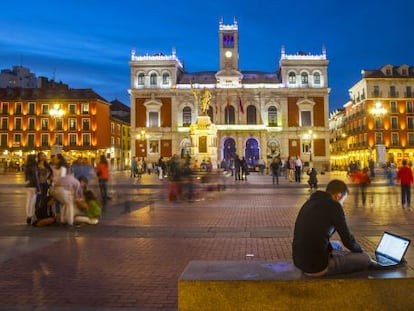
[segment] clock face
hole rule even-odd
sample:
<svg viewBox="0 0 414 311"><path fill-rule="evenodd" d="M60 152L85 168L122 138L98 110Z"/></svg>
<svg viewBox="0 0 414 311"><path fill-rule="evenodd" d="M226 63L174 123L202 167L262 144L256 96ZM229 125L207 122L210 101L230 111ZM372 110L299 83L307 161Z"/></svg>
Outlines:
<svg viewBox="0 0 414 311"><path fill-rule="evenodd" d="M231 58L232 56L232 52L230 51L226 51L225 54L226 58Z"/></svg>
<svg viewBox="0 0 414 311"><path fill-rule="evenodd" d="M234 35L232 34L223 34L223 47L226 48L233 48L234 46Z"/></svg>

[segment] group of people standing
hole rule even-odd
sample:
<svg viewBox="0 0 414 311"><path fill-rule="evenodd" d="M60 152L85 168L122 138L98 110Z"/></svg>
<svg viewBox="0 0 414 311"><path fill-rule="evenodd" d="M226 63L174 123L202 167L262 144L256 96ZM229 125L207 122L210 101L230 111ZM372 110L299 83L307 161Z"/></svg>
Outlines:
<svg viewBox="0 0 414 311"><path fill-rule="evenodd" d="M108 195L107 186L109 175L109 169L108 164L104 155L101 156L99 162L95 168L87 165L80 158L70 166L62 154L53 155L49 163L44 152L39 152L37 155L33 154L28 155L25 167L25 176L27 191L26 210L27 224L32 224L36 226L43 226L55 223L72 225L75 223L81 223L96 224L101 214L101 202L104 204L111 199ZM95 194L87 188L89 180L96 174L101 195L101 201L100 203Z"/></svg>

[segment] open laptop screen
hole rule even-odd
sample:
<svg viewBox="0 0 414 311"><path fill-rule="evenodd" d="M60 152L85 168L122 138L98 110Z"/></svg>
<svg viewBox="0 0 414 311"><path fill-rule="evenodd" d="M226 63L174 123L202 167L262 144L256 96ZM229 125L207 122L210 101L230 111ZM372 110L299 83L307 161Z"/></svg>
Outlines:
<svg viewBox="0 0 414 311"><path fill-rule="evenodd" d="M405 238L388 232L384 232L375 252L379 254L395 260L399 262L404 255L410 243L410 240Z"/></svg>

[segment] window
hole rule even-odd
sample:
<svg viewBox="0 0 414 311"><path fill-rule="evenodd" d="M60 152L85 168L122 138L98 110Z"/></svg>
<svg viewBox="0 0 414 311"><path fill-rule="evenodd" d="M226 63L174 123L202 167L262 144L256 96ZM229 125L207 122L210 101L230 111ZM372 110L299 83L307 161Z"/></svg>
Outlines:
<svg viewBox="0 0 414 311"><path fill-rule="evenodd" d="M150 111L149 114L148 127L154 128L155 127L159 127L159 114L158 112Z"/></svg>
<svg viewBox="0 0 414 311"><path fill-rule="evenodd" d="M374 86L373 89L373 97L380 97L381 93L380 95L380 91L379 86Z"/></svg>
<svg viewBox="0 0 414 311"><path fill-rule="evenodd" d="M1 137L0 141L0 145L3 147L7 147L7 139L8 141L7 137L8 138L7 134L1 134L0 139Z"/></svg>
<svg viewBox="0 0 414 311"><path fill-rule="evenodd" d="M31 131L35 130L35 118L28 118L28 130L32 130Z"/></svg>
<svg viewBox="0 0 414 311"><path fill-rule="evenodd" d="M49 146L49 134L41 134L41 146L44 147Z"/></svg>
<svg viewBox="0 0 414 311"><path fill-rule="evenodd" d="M138 78L137 80L138 86L144 86L145 81L145 77L144 73L140 73L138 74Z"/></svg>
<svg viewBox="0 0 414 311"><path fill-rule="evenodd" d="M76 104L69 104L69 114L73 114L72 115L76 114Z"/></svg>
<svg viewBox="0 0 414 311"><path fill-rule="evenodd" d="M268 110L268 126L277 126L277 108L274 106L270 106Z"/></svg>
<svg viewBox="0 0 414 311"><path fill-rule="evenodd" d="M28 114L30 115L34 115L35 113L35 103L31 103L33 102L29 103L28 104Z"/></svg>
<svg viewBox="0 0 414 311"><path fill-rule="evenodd" d="M235 110L233 106L229 106L225 108L225 124L235 124Z"/></svg>
<svg viewBox="0 0 414 311"><path fill-rule="evenodd" d="M290 72L288 78L288 83L291 84L296 84L296 74L294 72Z"/></svg>
<svg viewBox="0 0 414 311"><path fill-rule="evenodd" d="M1 110L2 114L8 114L9 112L9 107L8 103L2 103L2 105Z"/></svg>
<svg viewBox="0 0 414 311"><path fill-rule="evenodd" d="M21 134L14 134L13 143L14 145L21 146L21 142L22 136Z"/></svg>
<svg viewBox="0 0 414 311"><path fill-rule="evenodd" d="M375 135L375 144L383 144L382 133L380 132L376 132Z"/></svg>
<svg viewBox="0 0 414 311"><path fill-rule="evenodd" d="M304 71L301 75L301 83L304 84L308 84L308 74L305 72Z"/></svg>
<svg viewBox="0 0 414 311"><path fill-rule="evenodd" d="M252 105L249 105L247 108L247 124L257 124L256 115L256 107Z"/></svg>
<svg viewBox="0 0 414 311"><path fill-rule="evenodd" d="M191 108L189 107L184 107L183 110L183 116L182 114L183 120L183 126L188 127L191 125L192 119L191 121L192 116L191 113Z"/></svg>
<svg viewBox="0 0 414 311"><path fill-rule="evenodd" d="M55 122L56 130L62 131L63 129L63 120L61 119L55 119Z"/></svg>
<svg viewBox="0 0 414 311"><path fill-rule="evenodd" d="M49 114L49 105L47 104L42 104L41 109L41 114L45 114L43 115Z"/></svg>
<svg viewBox="0 0 414 311"><path fill-rule="evenodd" d="M59 145L62 146L63 144L63 134L56 133L55 135L55 139L54 143L55 145Z"/></svg>
<svg viewBox="0 0 414 311"><path fill-rule="evenodd" d="M150 140L149 143L149 153L153 153L154 154L159 153L159 144L158 140Z"/></svg>
<svg viewBox="0 0 414 311"><path fill-rule="evenodd" d="M115 134L115 126L114 122L111 122L111 134Z"/></svg>
<svg viewBox="0 0 414 311"><path fill-rule="evenodd" d="M76 146L77 144L77 134L69 134L69 146Z"/></svg>
<svg viewBox="0 0 414 311"><path fill-rule="evenodd" d="M68 120L69 126L69 130L73 131L77 129L76 119L72 118L69 118Z"/></svg>
<svg viewBox="0 0 414 311"><path fill-rule="evenodd" d="M407 128L410 129L414 129L414 118L412 117L407 117Z"/></svg>
<svg viewBox="0 0 414 311"><path fill-rule="evenodd" d="M17 130L21 130L22 128L22 119L20 118L15 118L15 122L14 129Z"/></svg>
<svg viewBox="0 0 414 311"><path fill-rule="evenodd" d="M82 145L85 146L89 146L91 145L90 141L91 143L91 138L90 134L82 134Z"/></svg>
<svg viewBox="0 0 414 311"><path fill-rule="evenodd" d="M390 86L390 97L397 97L397 93L396 88L395 86Z"/></svg>
<svg viewBox="0 0 414 311"><path fill-rule="evenodd" d="M411 86L406 86L406 95L405 93L406 97L413 97L412 90Z"/></svg>
<svg viewBox="0 0 414 311"><path fill-rule="evenodd" d="M156 87L157 85L157 75L156 73L152 73L150 76L150 86L152 87Z"/></svg>
<svg viewBox="0 0 414 311"><path fill-rule="evenodd" d="M169 85L170 83L170 77L169 73L164 73L162 79L163 86L164 85Z"/></svg>
<svg viewBox="0 0 414 311"><path fill-rule="evenodd" d="M383 121L382 123L382 118L378 117L376 117L375 120L375 129L382 129Z"/></svg>
<svg viewBox="0 0 414 311"><path fill-rule="evenodd" d="M42 131L46 131L49 130L49 120L44 118L42 118L41 121L41 129Z"/></svg>
<svg viewBox="0 0 414 311"><path fill-rule="evenodd" d="M2 130L8 130L8 118L2 118L1 121L1 126Z"/></svg>
<svg viewBox="0 0 414 311"><path fill-rule="evenodd" d="M392 101L390 103L390 112L393 113L397 113L397 103L398 102Z"/></svg>
<svg viewBox="0 0 414 311"><path fill-rule="evenodd" d="M89 103L82 103L81 106L81 113L84 114L89 114Z"/></svg>
<svg viewBox="0 0 414 311"><path fill-rule="evenodd" d="M311 117L311 111L301 111L300 114L300 126L312 126Z"/></svg>
<svg viewBox="0 0 414 311"><path fill-rule="evenodd" d="M408 133L407 139L408 141L408 145L410 146L414 146L414 133Z"/></svg>
<svg viewBox="0 0 414 311"><path fill-rule="evenodd" d="M117 131L116 129L116 134L120 135L121 133L121 128L120 124L117 124L116 127Z"/></svg>
<svg viewBox="0 0 414 311"><path fill-rule="evenodd" d="M320 74L319 72L315 72L313 75L314 84L315 84L319 85L321 82Z"/></svg>
<svg viewBox="0 0 414 311"><path fill-rule="evenodd" d="M412 101L408 101L407 103L406 101L406 112L409 113L413 113L413 103Z"/></svg>
<svg viewBox="0 0 414 311"><path fill-rule="evenodd" d="M27 137L27 146L31 148L34 148L35 146L35 135L33 134L28 134Z"/></svg>
<svg viewBox="0 0 414 311"><path fill-rule="evenodd" d="M21 115L22 113L22 104L20 103L15 103L15 115Z"/></svg>
<svg viewBox="0 0 414 311"><path fill-rule="evenodd" d="M398 133L391 133L391 145L394 146L398 146L399 144L399 137Z"/></svg>
<svg viewBox="0 0 414 311"><path fill-rule="evenodd" d="M398 129L398 117L391 117L391 129L396 130L394 129Z"/></svg>
<svg viewBox="0 0 414 311"><path fill-rule="evenodd" d="M86 131L89 131L90 129L90 119L82 119L82 129Z"/></svg>

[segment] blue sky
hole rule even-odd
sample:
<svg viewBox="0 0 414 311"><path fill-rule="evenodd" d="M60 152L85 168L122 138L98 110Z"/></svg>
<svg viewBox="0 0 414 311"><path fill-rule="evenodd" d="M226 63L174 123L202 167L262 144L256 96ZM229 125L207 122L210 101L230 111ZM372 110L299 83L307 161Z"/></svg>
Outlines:
<svg viewBox="0 0 414 311"><path fill-rule="evenodd" d="M274 1L264 0L192 1L92 0L52 1L40 0L2 1L0 13L0 69L11 69L13 65L22 65L29 68L38 76L45 76L68 84L74 88L92 88L109 101L116 98L129 105L128 89L130 84L129 62L131 49L135 47L137 55L159 53L170 54L173 46L177 51L177 55L185 64L186 71L217 70L219 65L218 42L218 22L222 15L226 24L231 24L237 15L239 27L239 66L241 70L275 71L278 67L281 46L285 45L288 55L301 51L319 54L325 44L329 61L330 111L343 106L348 99L348 89L361 78L361 69L377 69L385 64L414 66L414 0L377 1L369 0L360 1L318 0Z"/></svg>

